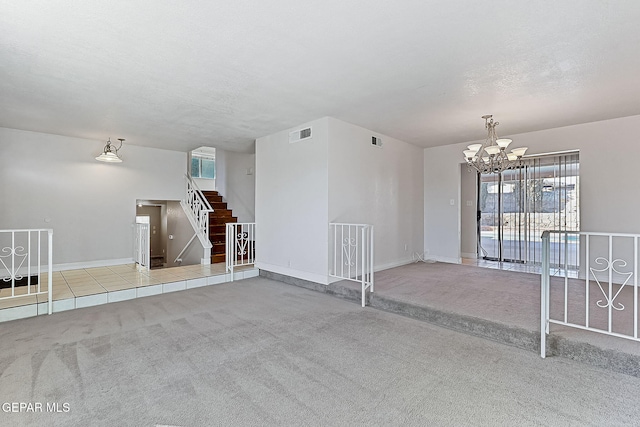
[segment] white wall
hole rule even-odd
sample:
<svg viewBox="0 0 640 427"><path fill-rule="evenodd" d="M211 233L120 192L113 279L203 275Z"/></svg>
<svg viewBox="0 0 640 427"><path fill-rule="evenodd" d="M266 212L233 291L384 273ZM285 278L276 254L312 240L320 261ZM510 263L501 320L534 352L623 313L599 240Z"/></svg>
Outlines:
<svg viewBox="0 0 640 427"><path fill-rule="evenodd" d="M166 210L167 235L172 235L173 239L167 240L167 257L165 261L168 267L200 264L203 256L203 248L198 238L194 239L186 250L181 256L182 262L176 263L175 260L194 234L194 231L179 201L166 201Z"/></svg>
<svg viewBox="0 0 640 427"><path fill-rule="evenodd" d="M255 164L256 158L255 154L241 153L217 149L216 152L216 190L223 196L234 216L238 217L238 222L255 222L255 191L256 186L255 177Z"/></svg>
<svg viewBox="0 0 640 427"><path fill-rule="evenodd" d="M133 233L137 199L180 200L183 196L183 177L188 162L186 153L140 147L125 143L121 151L124 162L119 164L106 164L94 160L104 146L104 142L2 128L0 128L0 229L25 228L54 228L54 264L80 263L97 265L132 259Z"/></svg>
<svg viewBox="0 0 640 427"><path fill-rule="evenodd" d="M328 118L329 162L329 222L365 223L374 225L374 268L383 269L403 264L411 261L413 252L423 252L423 172L422 149L409 144L333 118ZM371 145L372 136L381 137L383 144L381 148Z"/></svg>
<svg viewBox="0 0 640 427"><path fill-rule="evenodd" d="M360 127L327 117L256 140L256 186L257 266L262 269L325 284L329 282L328 274L329 222L369 223L375 226L375 268L381 269L410 262L413 252L423 252L423 178L422 149ZM312 125L312 139L290 144L288 140L289 132ZM383 137L383 148L371 146L371 135Z"/></svg>
<svg viewBox="0 0 640 427"><path fill-rule="evenodd" d="M477 172L469 169L467 165L460 164L461 187L460 210L461 244L461 256L467 258L476 258L478 249L477 240Z"/></svg>
<svg viewBox="0 0 640 427"><path fill-rule="evenodd" d="M328 160L327 119L324 118L256 140L255 193L256 246L256 266L262 269L320 283L327 283L328 263ZM313 126L313 135L311 139L291 144L288 141L289 132L309 125Z"/></svg>
<svg viewBox="0 0 640 427"><path fill-rule="evenodd" d="M640 225L635 214L640 211L640 199L637 195L637 183L634 174L637 160L640 156L640 115L622 118L515 135L503 135L513 139L513 147L529 146L528 154L533 154L574 149L580 149L580 182L581 228L584 231L640 233ZM460 165L462 161L462 150L471 143L480 141L471 141L466 143L424 149L425 187L424 193L425 211L425 251L429 251L429 258L458 262L460 258ZM453 206L449 204L450 199L455 201Z"/></svg>

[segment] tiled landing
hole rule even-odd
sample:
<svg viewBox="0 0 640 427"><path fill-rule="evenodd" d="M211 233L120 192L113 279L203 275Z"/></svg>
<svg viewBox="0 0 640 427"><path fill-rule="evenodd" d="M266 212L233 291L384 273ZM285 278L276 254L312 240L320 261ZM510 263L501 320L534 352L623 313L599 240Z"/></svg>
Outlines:
<svg viewBox="0 0 640 427"><path fill-rule="evenodd" d="M146 271L138 271L135 264L131 264L54 272L52 277L53 313L63 311L154 295L184 290L204 286L219 284L231 281L231 274L226 272L224 263L207 265L193 265ZM27 295L27 287L19 287L15 289L15 295L25 295L19 298L0 300L0 322L35 316L47 313L47 294ZM258 276L258 269L250 267L235 267L234 279L238 280ZM46 273L42 278L41 291L46 292L48 279ZM11 295L11 289L1 289L0 298ZM32 285L32 292L37 292L36 286Z"/></svg>

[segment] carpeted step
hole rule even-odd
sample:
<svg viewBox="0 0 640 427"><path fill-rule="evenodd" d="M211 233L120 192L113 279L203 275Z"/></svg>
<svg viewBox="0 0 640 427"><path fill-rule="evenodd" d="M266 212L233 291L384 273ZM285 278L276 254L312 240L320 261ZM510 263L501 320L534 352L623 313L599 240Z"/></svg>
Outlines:
<svg viewBox="0 0 640 427"><path fill-rule="evenodd" d="M519 327L430 307L397 300L374 293L367 292L366 296L367 306L373 308L405 316L471 335L534 352L540 354L540 332ZM640 377L640 355L603 347L573 338L568 338L552 334L547 337L547 356L557 356L567 358L604 369L633 376ZM361 299L361 291L351 286L346 286L341 282L324 285L276 273L260 270L260 276L320 292L359 303Z"/></svg>

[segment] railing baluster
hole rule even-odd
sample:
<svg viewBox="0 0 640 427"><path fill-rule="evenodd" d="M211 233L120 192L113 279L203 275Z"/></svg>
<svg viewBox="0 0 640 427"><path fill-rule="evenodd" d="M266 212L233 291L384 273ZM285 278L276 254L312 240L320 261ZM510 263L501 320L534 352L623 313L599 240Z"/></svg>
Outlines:
<svg viewBox="0 0 640 427"><path fill-rule="evenodd" d="M15 232L12 232L12 242L11 246L12 250L11 255L11 277L12 297L15 296L15 273L16 275L15 268Z"/></svg>
<svg viewBox="0 0 640 427"><path fill-rule="evenodd" d="M589 313L590 307L589 303L590 299L590 286L589 288L590 278L589 274L590 272L589 268L590 262L590 234L585 234L586 239L585 262L585 283L586 305L586 317L585 324L588 329L589 325Z"/></svg>
<svg viewBox="0 0 640 427"><path fill-rule="evenodd" d="M541 248L542 254L542 260L540 298L540 302L541 306L540 311L540 349L542 358L546 358L546 336L548 324L548 301L547 297L549 290L549 275L550 239L550 235L548 231L542 233L542 243Z"/></svg>
<svg viewBox="0 0 640 427"><path fill-rule="evenodd" d="M0 249L0 280L11 285L10 295L0 297L1 300L44 294L42 290L42 240L41 236L44 231L48 232L51 240L53 231L49 229L15 229L11 230L0 230L1 243L9 245ZM49 263L47 269L48 279L52 278L52 244L49 242ZM52 299L51 284L47 291L50 308ZM16 292L16 286L26 286L26 292ZM37 283L33 283L33 277L37 278Z"/></svg>
<svg viewBox="0 0 640 427"><path fill-rule="evenodd" d="M30 229L27 233L27 295L31 295L31 231Z"/></svg>
<svg viewBox="0 0 640 427"><path fill-rule="evenodd" d="M638 339L638 236L634 236L634 338Z"/></svg>
<svg viewBox="0 0 640 427"><path fill-rule="evenodd" d="M255 223L226 223L225 251L226 271L231 272L231 280L234 281L234 270L236 266L255 265Z"/></svg>
<svg viewBox="0 0 640 427"><path fill-rule="evenodd" d="M42 231L38 231L38 242L37 247L38 245L37 260L37 268L38 288L38 293L42 292L41 291L41 239Z"/></svg>
<svg viewBox="0 0 640 427"><path fill-rule="evenodd" d="M332 247L334 252L333 261L333 265L329 265L329 277L344 279L357 282L361 284L361 300L363 307L366 302L365 293L367 288L373 293L373 226L364 224L329 223L329 236L333 235L333 240ZM338 250L340 254L338 257ZM331 263L331 256L329 260Z"/></svg>
<svg viewBox="0 0 640 427"><path fill-rule="evenodd" d="M52 294L52 290L53 282L52 278L53 274L53 230L48 230L48 314L52 314L53 303Z"/></svg>
<svg viewBox="0 0 640 427"><path fill-rule="evenodd" d="M612 275L613 271L612 268L608 268L609 273L608 282L609 280L608 294L609 292L608 299L609 302L608 307L608 330L611 334L612 330L612 308L613 304L611 299L613 294L612 293ZM613 249L613 236L609 234L609 262L612 262L613 258L612 259Z"/></svg>

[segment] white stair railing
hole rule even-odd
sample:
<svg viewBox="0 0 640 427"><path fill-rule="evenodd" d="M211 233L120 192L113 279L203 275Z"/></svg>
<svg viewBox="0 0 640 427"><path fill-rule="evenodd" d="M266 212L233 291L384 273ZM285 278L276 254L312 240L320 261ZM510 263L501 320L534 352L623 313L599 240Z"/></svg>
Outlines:
<svg viewBox="0 0 640 427"><path fill-rule="evenodd" d="M0 230L0 282L3 286L0 290L0 300L24 297L34 295L47 295L48 314L52 314L52 306L53 244L53 229L15 229L13 230ZM47 277L47 288L43 291L42 280L44 273ZM4 288L9 283L10 287Z"/></svg>
<svg viewBox="0 0 640 427"><path fill-rule="evenodd" d="M361 299L362 307L365 307L366 300L365 295L366 290L374 291L374 270L373 266L374 244L374 232L373 225L365 224L330 223L330 235L333 242L330 248L330 267L329 276L336 278L358 282L361 284Z"/></svg>
<svg viewBox="0 0 640 427"><path fill-rule="evenodd" d="M546 357L546 338L551 323L636 341L640 341L638 332L639 324L638 276L639 234L603 233L560 231L545 231L542 236L541 313L541 333L540 337L541 357Z"/></svg>
<svg viewBox="0 0 640 427"><path fill-rule="evenodd" d="M214 211L212 207L195 182L189 175L185 175L185 184L186 198L180 202L186 215L194 230L194 235L176 258L176 263L179 260L194 239L198 238L204 250L203 262L209 263L212 245L209 239L209 213Z"/></svg>
<svg viewBox="0 0 640 427"><path fill-rule="evenodd" d="M233 281L234 271L235 267L255 264L255 223L226 223L226 249L225 253L226 265L226 270L230 272L232 281Z"/></svg>
<svg viewBox="0 0 640 427"><path fill-rule="evenodd" d="M135 226L134 255L134 260L138 269L146 270L150 270L150 225L147 223L136 223Z"/></svg>

